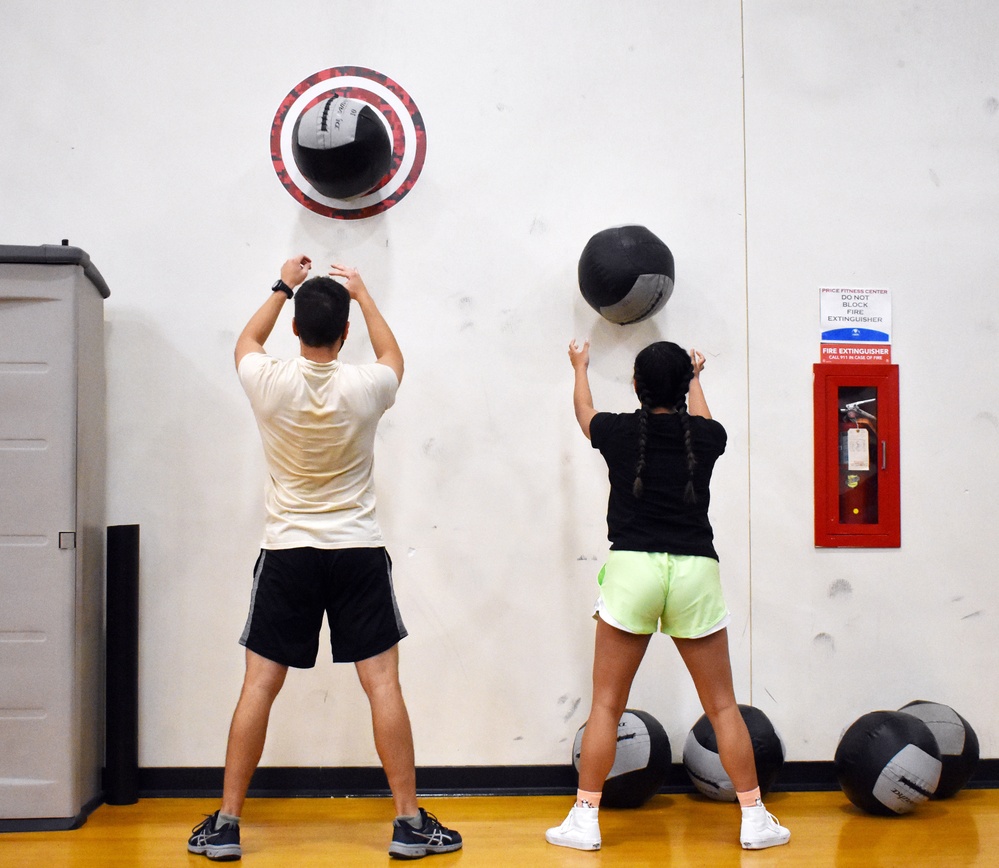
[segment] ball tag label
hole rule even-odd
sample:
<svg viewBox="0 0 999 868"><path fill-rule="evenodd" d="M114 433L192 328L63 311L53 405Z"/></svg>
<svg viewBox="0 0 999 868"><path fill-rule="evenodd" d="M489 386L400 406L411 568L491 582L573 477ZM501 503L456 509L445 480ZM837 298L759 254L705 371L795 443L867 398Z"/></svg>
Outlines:
<svg viewBox="0 0 999 868"><path fill-rule="evenodd" d="M330 101L331 105L327 120L325 133L329 136L329 142L325 147L337 147L355 141L359 108L358 101L345 98Z"/></svg>
<svg viewBox="0 0 999 868"><path fill-rule="evenodd" d="M298 130L298 144L303 147L324 150L331 150L351 143L355 140L359 114L363 104L356 100L334 95L322 103L318 104L304 114Z"/></svg>
<svg viewBox="0 0 999 868"><path fill-rule="evenodd" d="M927 800L938 786L942 768L941 761L929 755L915 745L909 743L885 765L873 787L873 794L876 799L895 813L906 813Z"/></svg>

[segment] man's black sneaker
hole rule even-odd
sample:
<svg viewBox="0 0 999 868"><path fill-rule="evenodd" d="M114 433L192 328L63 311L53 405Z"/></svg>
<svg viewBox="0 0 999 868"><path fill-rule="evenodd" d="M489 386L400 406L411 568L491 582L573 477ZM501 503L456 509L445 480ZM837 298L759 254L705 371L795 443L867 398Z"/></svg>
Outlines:
<svg viewBox="0 0 999 868"><path fill-rule="evenodd" d="M232 861L241 860L240 833L238 824L226 823L216 830L216 823L219 812L217 811L193 829L188 844L188 851L195 854L204 855L210 860L219 861Z"/></svg>
<svg viewBox="0 0 999 868"><path fill-rule="evenodd" d="M388 851L392 857L400 859L418 859L430 854L444 853L459 850L462 846L462 838L458 832L443 827L434 815L420 808L419 813L422 822L420 828L414 828L408 823L397 819L393 821L393 837Z"/></svg>

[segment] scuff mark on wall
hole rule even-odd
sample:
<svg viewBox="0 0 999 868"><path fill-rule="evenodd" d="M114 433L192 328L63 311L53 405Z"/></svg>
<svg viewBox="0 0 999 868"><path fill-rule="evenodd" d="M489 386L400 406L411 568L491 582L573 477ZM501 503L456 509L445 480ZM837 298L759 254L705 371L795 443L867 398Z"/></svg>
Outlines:
<svg viewBox="0 0 999 868"><path fill-rule="evenodd" d="M828 594L829 598L834 598L842 596L849 596L853 591L852 585L847 579L837 579L829 585Z"/></svg>
<svg viewBox="0 0 999 868"><path fill-rule="evenodd" d="M821 648L835 654L836 649L834 637L826 632L820 632L813 638L813 643L817 648Z"/></svg>

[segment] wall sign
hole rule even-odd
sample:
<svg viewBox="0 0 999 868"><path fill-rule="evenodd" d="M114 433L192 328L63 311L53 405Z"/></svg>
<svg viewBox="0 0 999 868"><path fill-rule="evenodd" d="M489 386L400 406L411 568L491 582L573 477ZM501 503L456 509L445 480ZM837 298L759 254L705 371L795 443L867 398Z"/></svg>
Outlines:
<svg viewBox="0 0 999 868"><path fill-rule="evenodd" d="M820 334L822 362L891 362L891 290L884 289L820 288Z"/></svg>

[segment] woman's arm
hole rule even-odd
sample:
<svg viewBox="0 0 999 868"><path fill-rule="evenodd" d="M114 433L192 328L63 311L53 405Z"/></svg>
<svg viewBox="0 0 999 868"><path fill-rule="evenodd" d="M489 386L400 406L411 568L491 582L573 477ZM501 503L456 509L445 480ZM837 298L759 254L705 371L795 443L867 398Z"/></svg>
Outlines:
<svg viewBox="0 0 999 868"><path fill-rule="evenodd" d="M705 357L699 351L692 349L690 353L694 374L689 386L687 403L689 414L709 419L712 418L702 389L699 377L705 363Z"/></svg>
<svg viewBox="0 0 999 868"><path fill-rule="evenodd" d="M574 372L573 404L576 418L582 432L586 438L590 440L590 422L597 412L594 408L588 378L589 348L589 342L585 341L582 348L578 347L574 339L569 343L569 356Z"/></svg>

